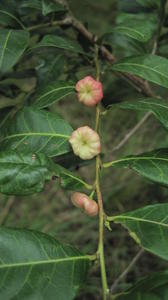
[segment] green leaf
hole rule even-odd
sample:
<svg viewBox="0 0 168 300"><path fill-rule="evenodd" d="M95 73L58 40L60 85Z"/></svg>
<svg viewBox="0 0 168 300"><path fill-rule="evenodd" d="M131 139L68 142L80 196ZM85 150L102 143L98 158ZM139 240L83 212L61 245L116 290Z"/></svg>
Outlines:
<svg viewBox="0 0 168 300"><path fill-rule="evenodd" d="M127 20L124 22L123 22L112 28L111 32L108 33L104 35L105 40L107 36L113 32L119 33L127 36L130 38L132 38L141 42L146 42L151 39L154 33L154 28L152 23L147 19L145 20Z"/></svg>
<svg viewBox="0 0 168 300"><path fill-rule="evenodd" d="M70 300L74 299L79 289L85 281L89 266L90 256L83 255L76 249L68 245L64 245L48 235L36 231L19 229L0 228L0 241L1 245L0 250L0 256L1 260L0 265L0 295L3 300L16 299L32 299L36 300L40 299L59 300Z"/></svg>
<svg viewBox="0 0 168 300"><path fill-rule="evenodd" d="M136 75L143 78L144 79L152 82L164 87L168 88L168 76L167 72L168 66L168 59L159 56L148 54L150 55L146 55L134 57L125 58L119 61L115 64L112 67L113 70L121 72L125 72Z"/></svg>
<svg viewBox="0 0 168 300"><path fill-rule="evenodd" d="M154 182L156 182L166 186L168 186L168 170L167 166L168 162L168 149L160 149L149 152L140 154L141 155L129 156L107 163L102 164L105 168L109 167L130 168L135 171L139 173L142 176Z"/></svg>
<svg viewBox="0 0 168 300"><path fill-rule="evenodd" d="M21 152L10 150L11 151L0 152L0 192L5 194L16 195L27 195L42 191L44 187L45 181L51 180L53 174L60 179L60 181L62 188L70 190L75 190L92 189L92 187L80 178L80 177L59 165L54 163L42 153L38 154L34 153Z"/></svg>
<svg viewBox="0 0 168 300"><path fill-rule="evenodd" d="M19 6L21 8L32 8L38 10L40 10L41 12L42 7L41 0L26 0L22 2Z"/></svg>
<svg viewBox="0 0 168 300"><path fill-rule="evenodd" d="M10 12L3 10L0 9L0 24L6 25L10 25L15 26L13 25L18 24L20 25L22 29L26 29L25 28L21 21L12 14Z"/></svg>
<svg viewBox="0 0 168 300"><path fill-rule="evenodd" d="M78 176L75 173L71 172L68 170L57 164L55 164L55 169L54 167L55 175L61 178L61 184L62 188L70 190L75 190L88 189L92 189L92 186L91 186L85 182Z"/></svg>
<svg viewBox="0 0 168 300"><path fill-rule="evenodd" d="M35 94L34 98L35 100L33 106L34 106L40 109L47 107L58 101L63 98L72 93L75 91L75 87L74 84L65 82L54 82L51 84L49 84L45 86Z"/></svg>
<svg viewBox="0 0 168 300"><path fill-rule="evenodd" d="M83 49L80 46L75 40L71 40L67 38L59 36L53 35L45 35L39 44L34 48L39 47L55 47L60 49L64 49L73 52L80 53L84 53Z"/></svg>
<svg viewBox="0 0 168 300"><path fill-rule="evenodd" d="M144 44L136 40L132 39L120 34L116 33L112 33L110 36L110 34L106 36L105 40L104 38L105 43L110 45L110 46L114 48L115 54L116 52L119 56L120 57L126 57L140 55L145 54L146 52L144 45Z"/></svg>
<svg viewBox="0 0 168 300"><path fill-rule="evenodd" d="M119 223L126 228L127 228L131 237L146 250L168 261L168 204L157 204L155 205L150 205L143 208L138 209L134 211L126 213L116 216L109 217L108 220L117 223Z"/></svg>
<svg viewBox="0 0 168 300"><path fill-rule="evenodd" d="M148 112L146 111L151 111L153 115L157 118L166 129L168 129L168 102L160 99L148 98L142 98L132 102L134 101L126 102L122 102L118 104L114 105L111 106L114 107L118 107L122 109L129 109L134 110Z"/></svg>
<svg viewBox="0 0 168 300"><path fill-rule="evenodd" d="M21 56L24 52L28 44L29 38L29 34L27 31L21 30L13 30L1 29L0 32L0 38L1 42L0 49L0 72L6 72L10 70L17 62Z"/></svg>
<svg viewBox="0 0 168 300"><path fill-rule="evenodd" d="M139 299L148 300L167 300L168 298L168 271L165 271L161 272L156 273L158 274L153 274L140 280L132 287L128 290L117 297L114 299L121 300L141 300Z"/></svg>
<svg viewBox="0 0 168 300"><path fill-rule="evenodd" d="M58 3L52 3L51 1L47 0L42 0L42 12L44 16L45 16L52 12L61 12L65 11L65 10L64 6Z"/></svg>
<svg viewBox="0 0 168 300"><path fill-rule="evenodd" d="M10 119L1 132L2 138L1 136L0 142L1 146L4 150L9 149L34 152L37 153L41 152L51 157L70 152L69 138L72 132L71 126L63 119L57 114L46 111L41 111L36 109L32 107L26 107L17 113L11 123Z"/></svg>
<svg viewBox="0 0 168 300"><path fill-rule="evenodd" d="M143 12L138 12L138 14L133 13L129 13L125 11L131 11L128 7L128 9L121 10L117 15L115 20L116 24L117 25L118 25L123 22L127 23L125 22L129 21L128 22L137 20L143 22L144 20L144 22L148 21L154 25L154 23L156 27L157 26L156 24L158 20L158 16L157 16L156 12L151 12L147 14L146 13L142 11ZM139 7L135 5L138 9L139 9ZM131 9L131 6L130 7Z"/></svg>
<svg viewBox="0 0 168 300"><path fill-rule="evenodd" d="M52 169L52 165L49 159L42 154L23 153L10 150L11 151L6 151L0 152L0 192L5 194L18 195L27 195L42 191L44 187L45 181L50 180L53 173Z"/></svg>

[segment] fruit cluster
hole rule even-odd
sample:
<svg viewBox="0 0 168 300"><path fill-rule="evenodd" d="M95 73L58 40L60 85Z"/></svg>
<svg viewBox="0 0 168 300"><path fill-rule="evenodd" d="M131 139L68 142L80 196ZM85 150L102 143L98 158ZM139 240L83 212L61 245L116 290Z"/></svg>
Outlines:
<svg viewBox="0 0 168 300"><path fill-rule="evenodd" d="M101 144L99 135L96 131L87 126L82 126L84 127L80 127L73 132L69 140L73 150L74 154L85 160L91 159L100 154L101 148ZM95 106L102 100L103 96L102 84L90 76L86 76L86 77L77 82L76 87L77 97L80 102L87 106L91 107ZM77 192L72 195L71 199L73 204L77 207L83 209L87 215L92 216L96 216L98 213L98 205L96 201L91 199L86 195L82 193Z"/></svg>

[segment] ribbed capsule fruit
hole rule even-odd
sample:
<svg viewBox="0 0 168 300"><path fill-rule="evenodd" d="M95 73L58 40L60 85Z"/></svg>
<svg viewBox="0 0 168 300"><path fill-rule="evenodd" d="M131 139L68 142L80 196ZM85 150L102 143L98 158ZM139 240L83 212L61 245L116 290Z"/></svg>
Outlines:
<svg viewBox="0 0 168 300"><path fill-rule="evenodd" d="M101 146L100 139L98 133L89 127L87 126L83 126L74 131L73 132L69 140L70 143L72 147L74 154L80 157L81 159L86 160L91 159L99 154L101 150Z"/></svg>
<svg viewBox="0 0 168 300"><path fill-rule="evenodd" d="M90 76L86 76L86 77L78 81L75 88L76 88L77 95L79 102L81 102L87 106L94 106L102 100L103 96L103 91L101 82L96 80L92 77Z"/></svg>

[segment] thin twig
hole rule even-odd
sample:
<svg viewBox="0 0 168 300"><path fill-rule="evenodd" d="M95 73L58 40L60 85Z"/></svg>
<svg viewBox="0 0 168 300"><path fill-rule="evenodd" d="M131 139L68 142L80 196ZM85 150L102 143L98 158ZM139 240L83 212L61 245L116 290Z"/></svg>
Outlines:
<svg viewBox="0 0 168 300"><path fill-rule="evenodd" d="M120 281L122 281L127 275L130 271L140 258L144 252L144 249L141 249L132 260L125 270L124 270L121 274L114 282L110 289L110 293L114 293L116 290L116 288Z"/></svg>
<svg viewBox="0 0 168 300"><path fill-rule="evenodd" d="M66 25L70 25L71 23L71 18L69 18L68 16L66 17L62 20L58 20L51 22L49 22L41 24L37 24L27 28L27 30L31 32L32 31L41 30L39 29L45 28L59 26Z"/></svg>
<svg viewBox="0 0 168 300"><path fill-rule="evenodd" d="M147 112L141 120L130 130L120 142L119 144L112 149L111 153L113 153L123 147L127 142L137 131L152 114L151 112Z"/></svg>

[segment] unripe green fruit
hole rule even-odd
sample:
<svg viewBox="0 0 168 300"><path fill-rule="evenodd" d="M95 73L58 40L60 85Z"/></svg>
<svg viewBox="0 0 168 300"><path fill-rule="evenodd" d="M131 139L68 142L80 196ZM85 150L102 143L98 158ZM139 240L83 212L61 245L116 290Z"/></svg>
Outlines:
<svg viewBox="0 0 168 300"><path fill-rule="evenodd" d="M99 154L101 150L101 146L100 139L98 133L89 127L87 126L83 126L85 127L81 127L74 131L73 132L69 140L70 143L72 147L74 153L82 159L87 160L87 159L91 159Z"/></svg>

